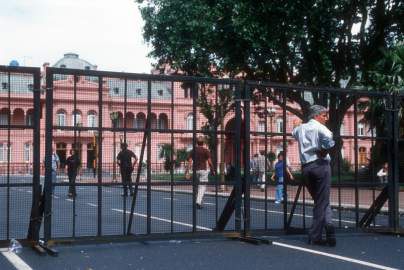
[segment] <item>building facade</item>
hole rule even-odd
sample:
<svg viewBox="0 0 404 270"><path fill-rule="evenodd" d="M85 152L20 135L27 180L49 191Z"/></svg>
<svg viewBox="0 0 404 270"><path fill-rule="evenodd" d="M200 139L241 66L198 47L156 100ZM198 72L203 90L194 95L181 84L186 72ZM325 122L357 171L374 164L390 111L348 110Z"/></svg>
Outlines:
<svg viewBox="0 0 404 270"><path fill-rule="evenodd" d="M103 127L112 128L102 133L103 169L112 168L119 149L119 142L126 138L129 147L139 156L144 133L140 129L145 127L147 112L147 97L148 85L147 81L112 78L104 78L102 85L102 114L100 114L98 104L99 86L98 77L84 76L75 77L68 75L55 75L53 86L53 145L63 165L70 149L75 148L79 149L83 167L91 169L95 166L98 149L96 143L98 135L96 129L101 121ZM192 92L179 82L152 81L151 86L151 127L157 131L152 133L151 161L153 170L163 170L163 159L160 154L163 145L174 143L174 149L191 149L193 122ZM33 86L32 77L14 73L10 79L7 74L0 73L0 125L32 125L32 96ZM253 104L251 108L251 156L262 150L276 154L283 150L283 139L281 135L284 131L282 108L267 102L267 114L264 118L256 112ZM7 129L0 129L0 167L10 161L15 172L28 172L32 161L32 131L27 129L19 130L11 130L9 146ZM358 116L358 125L354 127L353 107L346 114L340 135L353 136L356 128L358 136L370 136L369 128L361 115ZM68 53L52 67L96 70L97 66L79 58L78 54ZM288 151L287 155L293 169L299 169L300 165L296 140L287 136ZM367 164L370 154L370 140L358 140L359 165ZM342 155L350 164L354 165L354 139L344 139ZM41 106L41 141L45 142L45 106ZM197 107L196 121L197 129L201 129L207 120ZM226 145L225 141L219 139L219 150L223 145L224 151L217 151L219 155L218 160L223 160L221 153L228 154L232 145ZM286 116L286 132L291 133L295 116L288 112ZM229 128L229 123L235 114L231 112L224 118L223 129ZM72 131L64 128L78 125L80 130ZM279 135L265 137L264 131L272 133L279 133ZM41 160L44 156L44 143L41 143ZM41 105L45 103L45 94L41 94ZM183 132L168 133L169 128ZM42 77L45 78L45 68L50 65L45 63ZM123 131L123 126L129 129L125 134ZM12 99L8 105L9 94ZM119 129L114 132L113 127Z"/></svg>

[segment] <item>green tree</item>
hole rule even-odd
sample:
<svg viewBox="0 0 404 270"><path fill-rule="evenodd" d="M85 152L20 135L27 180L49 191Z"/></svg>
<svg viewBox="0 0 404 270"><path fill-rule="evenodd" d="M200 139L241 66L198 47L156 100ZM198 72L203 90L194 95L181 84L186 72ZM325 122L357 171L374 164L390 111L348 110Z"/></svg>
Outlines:
<svg viewBox="0 0 404 270"><path fill-rule="evenodd" d="M404 44L402 43L388 50L383 52L384 57L374 65L373 69L369 71L368 80L364 84L372 90L392 93L404 91ZM385 110L386 103L383 100L379 99L374 101L361 104L365 111L365 118L368 122L371 130L374 129L378 137L387 137ZM376 167L380 167L382 163L386 162L387 152L385 141L378 140L372 149L371 155L372 153L371 159ZM401 129L404 125L403 110L404 106L404 102L400 99L399 112L400 123Z"/></svg>
<svg viewBox="0 0 404 270"><path fill-rule="evenodd" d="M404 23L402 19L404 12L404 3L399 0L357 0L353 1L337 0L322 1L318 0L187 0L138 0L145 24L144 29L144 38L153 48L149 55L157 59L156 65L169 64L172 68L188 75L226 77L232 78L240 74L244 79L269 80L275 82L300 84L310 86L351 87L369 79L368 72L383 56L382 50L394 46L403 36ZM315 103L328 106L330 113L330 127L338 139L342 121L345 114L356 100L352 95L337 95L312 93L312 98ZM288 91L286 98L291 103L298 104L300 108L289 106L286 109L304 120L311 102L297 91ZM257 93L258 97L271 99L276 104L281 104L277 91L261 89Z"/></svg>

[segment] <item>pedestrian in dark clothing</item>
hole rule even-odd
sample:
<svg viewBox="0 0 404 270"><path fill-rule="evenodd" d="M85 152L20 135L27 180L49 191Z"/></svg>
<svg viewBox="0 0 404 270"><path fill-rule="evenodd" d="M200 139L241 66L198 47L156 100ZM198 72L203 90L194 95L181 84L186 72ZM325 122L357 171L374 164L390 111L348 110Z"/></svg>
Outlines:
<svg viewBox="0 0 404 270"><path fill-rule="evenodd" d="M325 245L336 246L335 230L332 224L332 214L330 206L330 198L331 172L329 151L335 144L332 133L325 125L328 119L328 113L325 107L318 105L314 105L310 107L309 121L294 128L292 135L298 142L303 175L305 178L308 190L314 201L313 216L313 222L309 232L309 244ZM326 240L322 239L323 228L326 232Z"/></svg>
<svg viewBox="0 0 404 270"><path fill-rule="evenodd" d="M76 197L76 192L75 183L78 172L81 165L81 162L78 154L76 150L72 149L70 151L70 155L66 160L66 168L69 181L69 187L68 196L71 197Z"/></svg>
<svg viewBox="0 0 404 270"><path fill-rule="evenodd" d="M117 158L117 163L120 168L121 177L124 191L122 195L122 196L126 196L128 195L127 191L129 187L130 193L130 195L133 196L132 178L131 177L133 171L135 166L137 163L137 157L131 150L127 149L127 144L125 143L121 143L121 151L118 153ZM132 158L134 159L133 164L132 162Z"/></svg>

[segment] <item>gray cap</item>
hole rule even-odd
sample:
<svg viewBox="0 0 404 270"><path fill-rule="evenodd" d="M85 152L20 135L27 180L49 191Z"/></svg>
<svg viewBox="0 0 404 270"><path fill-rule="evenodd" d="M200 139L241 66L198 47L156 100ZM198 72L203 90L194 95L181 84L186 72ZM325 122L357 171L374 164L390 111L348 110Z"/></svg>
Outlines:
<svg viewBox="0 0 404 270"><path fill-rule="evenodd" d="M323 107L325 106L317 105L313 105L309 108L309 112L308 119L312 119L316 116L323 112L327 111L327 108Z"/></svg>

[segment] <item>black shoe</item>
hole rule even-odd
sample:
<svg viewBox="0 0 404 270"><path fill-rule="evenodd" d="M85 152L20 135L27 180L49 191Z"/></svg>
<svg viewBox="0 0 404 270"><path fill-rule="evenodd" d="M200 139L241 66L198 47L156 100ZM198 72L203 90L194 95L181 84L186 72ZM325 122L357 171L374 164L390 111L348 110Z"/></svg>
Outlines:
<svg viewBox="0 0 404 270"><path fill-rule="evenodd" d="M203 206L202 205L197 203L196 206L197 209L203 209Z"/></svg>
<svg viewBox="0 0 404 270"><path fill-rule="evenodd" d="M327 243L329 246L334 247L336 246L336 242L335 229L333 225L327 225L325 226L326 234L326 239Z"/></svg>
<svg viewBox="0 0 404 270"><path fill-rule="evenodd" d="M129 195L126 193L122 193L121 196L123 197L127 197Z"/></svg>
<svg viewBox="0 0 404 270"><path fill-rule="evenodd" d="M328 243L327 241L323 239L313 240L309 238L308 243L310 245L326 246Z"/></svg>

